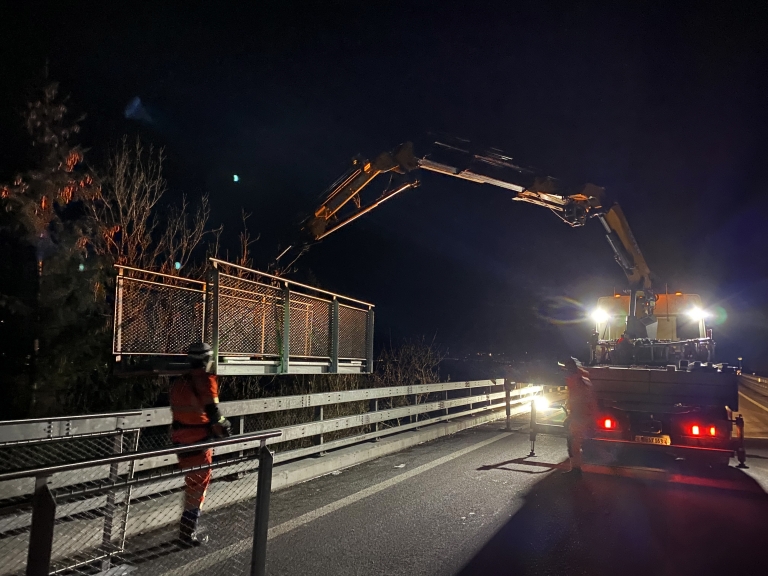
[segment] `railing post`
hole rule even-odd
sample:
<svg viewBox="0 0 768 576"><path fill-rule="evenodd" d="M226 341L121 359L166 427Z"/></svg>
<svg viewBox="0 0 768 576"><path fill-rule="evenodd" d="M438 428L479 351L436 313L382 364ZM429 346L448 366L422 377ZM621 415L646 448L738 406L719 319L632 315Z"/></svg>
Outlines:
<svg viewBox="0 0 768 576"><path fill-rule="evenodd" d="M212 370L214 374L218 374L218 367L220 347L219 338L219 272L218 265L214 263L211 273L212 294L211 295L211 314L212 318L211 325L211 344L213 351L213 365Z"/></svg>
<svg viewBox="0 0 768 576"><path fill-rule="evenodd" d="M107 494L105 506L105 514L102 535L102 548L109 555L102 562L101 569L106 572L111 566L111 559L113 532L114 528L116 509L116 490L110 490ZM113 443L113 454L119 454L123 452L123 448L124 432L121 430L119 434L115 436ZM118 462L110 465L109 479L113 484L118 480L119 466Z"/></svg>
<svg viewBox="0 0 768 576"><path fill-rule="evenodd" d="M121 528L122 532L120 538L120 551L124 551L127 534L127 527L129 516L132 493L132 486L129 485L125 493L125 503L122 524ZM137 452L138 450L141 432L141 429L136 429L131 449L132 452ZM134 459L130 461L128 475L128 479L131 480L135 477L136 460Z"/></svg>
<svg viewBox="0 0 768 576"><path fill-rule="evenodd" d="M268 532L269 509L272 478L273 456L266 446L266 441L262 439L260 448L257 486L256 505L253 538L253 546L250 576L265 576L266 551Z"/></svg>
<svg viewBox="0 0 768 576"><path fill-rule="evenodd" d="M536 423L536 410L535 393L530 395L530 431L529 438L531 445L531 449L528 457L535 457L535 443L537 434Z"/></svg>
<svg viewBox="0 0 768 576"><path fill-rule="evenodd" d="M288 284L286 283L283 289L283 331L281 357L281 373L287 373L289 369L290 343L290 290Z"/></svg>
<svg viewBox="0 0 768 576"><path fill-rule="evenodd" d="M52 552L56 507L56 503L48 485L48 476L40 476L35 479L35 490L33 498L33 504L32 519L27 562L26 576L48 576L50 568L50 563Z"/></svg>
<svg viewBox="0 0 768 576"><path fill-rule="evenodd" d="M331 307L331 345L330 352L331 360L330 373L338 373L339 365L339 303L336 297L334 296Z"/></svg>
<svg viewBox="0 0 768 576"><path fill-rule="evenodd" d="M208 287L208 283L203 285L202 300L202 342L209 342L210 337L207 319L208 307L208 295L209 291Z"/></svg>
<svg viewBox="0 0 768 576"><path fill-rule="evenodd" d="M373 373L374 366L373 353L374 319L374 310L370 306L367 314L366 337L366 373Z"/></svg>
<svg viewBox="0 0 768 576"><path fill-rule="evenodd" d="M121 361L122 341L123 306L123 300L124 268L118 268L117 285L117 290L115 306L114 325L114 343L115 361L117 362Z"/></svg>

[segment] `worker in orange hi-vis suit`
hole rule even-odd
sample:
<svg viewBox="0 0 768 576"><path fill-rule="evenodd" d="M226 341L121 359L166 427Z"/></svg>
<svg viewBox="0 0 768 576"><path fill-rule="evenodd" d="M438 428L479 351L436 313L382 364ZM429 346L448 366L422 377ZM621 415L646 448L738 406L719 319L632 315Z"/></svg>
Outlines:
<svg viewBox="0 0 768 576"><path fill-rule="evenodd" d="M230 436L231 423L220 415L218 403L218 384L215 376L208 373L212 362L212 349L208 344L200 342L189 347L188 354L191 370L174 381L170 390L170 402L173 418L171 439L174 444L192 444L212 438L220 438ZM211 468L189 472L185 478L185 487L184 510L180 523L180 539L183 544L196 546L208 539L198 535L198 523L207 489L212 477ZM178 453L179 466L183 468L208 465L212 464L212 450L193 450Z"/></svg>
<svg viewBox="0 0 768 576"><path fill-rule="evenodd" d="M577 477L581 477L582 455L582 443L584 438L590 436L593 430L597 412L597 403L592 384L588 376L588 372L581 367L581 363L576 359L572 357L558 363L566 373L565 379L568 392L568 415L566 423L568 455L570 459L570 469L569 474Z"/></svg>

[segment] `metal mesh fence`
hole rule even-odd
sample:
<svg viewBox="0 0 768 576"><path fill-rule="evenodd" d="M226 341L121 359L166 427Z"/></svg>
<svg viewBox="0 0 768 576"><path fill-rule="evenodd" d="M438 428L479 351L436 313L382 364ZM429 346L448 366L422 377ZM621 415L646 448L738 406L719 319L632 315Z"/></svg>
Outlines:
<svg viewBox="0 0 768 576"><path fill-rule="evenodd" d="M0 472L7 472L29 468L53 465L93 458L104 457L131 450L138 431L117 431L101 434L97 434L80 437L65 437L43 441L0 444Z"/></svg>
<svg viewBox="0 0 768 576"><path fill-rule="evenodd" d="M339 305L339 358L366 359L367 333L367 325L368 311L344 305Z"/></svg>
<svg viewBox="0 0 768 576"><path fill-rule="evenodd" d="M63 483L57 473L49 481L56 504L50 574L87 575L189 575L193 574L230 575L249 574L253 541L258 449L224 457L212 465L213 478L208 489L197 531L198 537L209 540L204 547L191 546L180 539L180 522L184 506L185 472L170 466L142 476L138 471L143 461L137 460L108 466L108 474L90 467L60 474L84 479L98 475L103 478ZM27 490L21 498L0 498L0 576L22 574L26 572L32 515L31 495L34 490L34 479L24 479ZM9 481L0 484L0 491L6 495ZM204 467L193 470L199 473Z"/></svg>
<svg viewBox="0 0 768 576"><path fill-rule="evenodd" d="M329 301L292 292L290 296L290 355L309 357L321 357L326 358L330 357L330 326L331 302Z"/></svg>
<svg viewBox="0 0 768 576"><path fill-rule="evenodd" d="M183 279L157 276L154 280L124 276L118 279L118 299L113 348L115 354L184 354L191 343L202 340L205 294L202 283L196 283Z"/></svg>
<svg viewBox="0 0 768 576"><path fill-rule="evenodd" d="M220 273L219 278L218 313L219 351L222 355L276 356L280 354L283 326L283 297L281 289L246 279Z"/></svg>

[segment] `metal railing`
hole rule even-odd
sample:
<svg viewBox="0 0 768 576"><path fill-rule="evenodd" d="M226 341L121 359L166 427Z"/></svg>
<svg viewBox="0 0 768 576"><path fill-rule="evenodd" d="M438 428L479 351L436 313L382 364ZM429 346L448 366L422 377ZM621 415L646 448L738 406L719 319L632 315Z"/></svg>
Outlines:
<svg viewBox="0 0 768 576"><path fill-rule="evenodd" d="M212 258L207 282L118 265L115 304L113 352L119 362L136 365L135 357L154 359L181 360L190 344L199 341L209 342L216 352L214 370L218 374L241 375L332 372L359 373L370 372L373 364L373 305L338 294Z"/></svg>
<svg viewBox="0 0 768 576"><path fill-rule="evenodd" d="M177 565L191 550L166 530L156 529L152 516L161 516L163 525L179 523L180 507L155 507L152 498L135 494L148 485L172 478L183 479L189 473L258 461L256 490L246 489L239 496L256 500L251 519L244 509L240 511L244 525L253 527L252 546L232 554L229 562L220 564L215 572L206 573L263 575L265 571L266 548L273 456L266 446L266 441L281 436L279 429L242 436L142 452L131 452L86 460L0 473L0 484L16 481L34 480L32 495L4 500L0 512L3 537L0 541L1 573L46 576L59 573L76 574L159 574ZM175 456L191 449L204 450L242 444L258 443L258 449L206 465L162 471L143 476L136 474L136 463L149 458ZM108 477L86 481L81 476L85 469L109 467ZM74 475L75 481L65 486L52 487L52 476L68 473ZM120 474L120 464L129 464L128 473ZM230 508L227 521L230 527L235 516ZM145 509L137 514L135 508Z"/></svg>
<svg viewBox="0 0 768 576"><path fill-rule="evenodd" d="M34 466L39 474L49 474L46 484L60 503L57 510L52 573L75 569L78 565L91 567L99 556L141 566L139 570L160 570L163 561L147 557L169 549L181 508L184 474L175 469L177 448L169 447L170 408L155 408L121 413L0 422L0 557L12 559L0 565L0 575L18 573L27 557L23 555L32 524L32 495L37 491L33 475L27 469ZM205 506L202 523L215 527L222 517L232 526L250 526L255 483L252 474L258 469L254 453L263 443L275 449L274 463L286 462L448 420L470 416L484 421L528 411L532 399L541 393L543 388L491 380L374 388L266 398L220 403L220 410L233 424L234 437L214 446L214 477ZM262 438L260 430L280 428L282 435ZM90 459L88 467L68 468L70 461ZM232 573L244 572L232 558L227 565ZM230 538L229 532L217 538L225 546Z"/></svg>

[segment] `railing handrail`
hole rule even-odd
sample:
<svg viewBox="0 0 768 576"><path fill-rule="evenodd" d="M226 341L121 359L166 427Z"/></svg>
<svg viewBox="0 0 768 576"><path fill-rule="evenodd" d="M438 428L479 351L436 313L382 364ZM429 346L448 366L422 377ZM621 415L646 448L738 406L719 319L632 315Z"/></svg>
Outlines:
<svg viewBox="0 0 768 576"><path fill-rule="evenodd" d="M285 278L245 267L215 258L209 258L210 261L216 264L220 264L238 269L276 280L288 284L297 286L332 296L337 299L353 302L366 306L370 308L374 308L373 304L329 291L308 285Z"/></svg>
<svg viewBox="0 0 768 576"><path fill-rule="evenodd" d="M138 416L142 414L144 410L135 410L131 411L89 414L65 416L39 417L37 418L10 420L0 420L0 426L9 425L30 424L59 421L63 421L89 419L118 418L128 416Z"/></svg>
<svg viewBox="0 0 768 576"><path fill-rule="evenodd" d="M200 450L247 442L261 441L264 446L267 439L282 436L282 430L269 430L261 432L233 436L226 438L191 444L178 445L167 448L137 452L129 452L106 457L97 458L15 471L0 473L0 482L31 477L43 477L58 473L96 466L102 466L146 458L177 454L192 449Z"/></svg>
<svg viewBox="0 0 768 576"><path fill-rule="evenodd" d="M190 282L203 285L204 287L207 283L203 281L181 276L176 276L169 274L154 271L150 270L133 267L125 265L118 264L114 264L113 267L119 270L123 269L148 274L159 276L172 279Z"/></svg>

